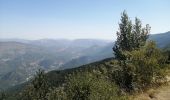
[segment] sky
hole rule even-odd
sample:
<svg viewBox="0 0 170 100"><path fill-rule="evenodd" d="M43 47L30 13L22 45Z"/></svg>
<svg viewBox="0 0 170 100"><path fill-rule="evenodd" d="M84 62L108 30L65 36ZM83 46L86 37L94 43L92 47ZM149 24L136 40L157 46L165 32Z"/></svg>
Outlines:
<svg viewBox="0 0 170 100"><path fill-rule="evenodd" d="M120 21L120 16L123 11L126 10L131 20L134 20L136 16L142 20L143 26L148 23L151 27L151 34L161 33L165 32L170 31L170 0L0 0L0 38L9 38L28 39L32 40L45 38L58 39L60 38L73 39L87 38L92 39L107 39L109 40L116 39L116 31L118 31L118 24Z"/></svg>

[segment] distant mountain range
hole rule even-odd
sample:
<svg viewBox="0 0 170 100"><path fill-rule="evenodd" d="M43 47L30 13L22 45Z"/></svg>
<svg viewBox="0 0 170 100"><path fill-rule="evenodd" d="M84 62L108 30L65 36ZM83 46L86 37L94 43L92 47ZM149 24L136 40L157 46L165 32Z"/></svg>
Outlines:
<svg viewBox="0 0 170 100"><path fill-rule="evenodd" d="M158 47L163 48L168 45L170 44L170 31L167 32L158 34L150 35L150 40L154 40L158 46Z"/></svg>
<svg viewBox="0 0 170 100"><path fill-rule="evenodd" d="M114 43L113 41L89 39L81 39L73 40L61 39L55 40L49 39L33 40L11 39L1 39L0 42L0 88L4 89L24 82L30 79L35 73L39 68L43 69L47 71L56 70L61 70L73 68L93 62L112 57L114 56L112 50ZM168 46L166 45L170 45L170 32L165 33L150 35L150 40L155 40L158 45L158 47L163 48Z"/></svg>
<svg viewBox="0 0 170 100"><path fill-rule="evenodd" d="M10 86L13 86L17 84L22 83L30 79L35 73L39 68L43 69L47 71L59 69L63 69L62 66L74 60L80 59L79 63L75 63L75 65L79 65L89 63L93 61L96 61L104 58L108 56L102 56L103 53L99 54L102 57L98 58L94 56L97 52L101 52L102 48L106 48L104 47L107 46L110 41L100 40L83 39L75 40L55 40L47 39L31 41L23 40L16 40L12 39L10 40L1 40L0 45L0 88L6 88ZM83 59L81 58L86 58L85 61L80 61Z"/></svg>

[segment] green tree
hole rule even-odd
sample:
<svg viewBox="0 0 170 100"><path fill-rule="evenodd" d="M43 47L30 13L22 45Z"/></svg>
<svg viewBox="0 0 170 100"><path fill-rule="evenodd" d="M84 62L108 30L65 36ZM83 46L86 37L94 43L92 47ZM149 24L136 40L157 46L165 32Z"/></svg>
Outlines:
<svg viewBox="0 0 170 100"><path fill-rule="evenodd" d="M4 91L0 91L0 100L6 100L7 97L5 92Z"/></svg>
<svg viewBox="0 0 170 100"><path fill-rule="evenodd" d="M47 94L49 91L49 84L48 84L46 76L44 71L39 69L36 74L34 78L31 83L31 84L28 85L24 91L22 91L21 96L22 100L47 100Z"/></svg>
<svg viewBox="0 0 170 100"><path fill-rule="evenodd" d="M142 88L149 86L154 83L158 83L163 81L161 80L166 80L165 75L166 75L165 71L167 58L165 55L163 55L162 51L157 48L155 43L152 41L150 41L143 47L138 50L130 52L129 52L127 56L129 56L129 61L131 65L134 69L133 82L131 83L135 86L133 87Z"/></svg>
<svg viewBox="0 0 170 100"><path fill-rule="evenodd" d="M120 69L113 72L113 77L117 83L119 85L127 90L140 90L148 87L152 85L153 84L157 84L162 82L166 82L166 77L165 79L166 74L165 71L167 64L166 65L167 58L162 52L162 51L157 48L155 43L152 41L150 41L146 43L146 45L137 50L123 52L123 54L129 59L126 59L126 67L122 66L120 66Z"/></svg>
<svg viewBox="0 0 170 100"><path fill-rule="evenodd" d="M122 60L126 60L125 54L124 56L122 53L124 51L130 51L140 48L142 46L144 46L146 41L148 37L148 35L150 32L150 28L148 24L147 23L146 27L142 28L142 24L140 20L141 19L136 18L135 20L135 24L132 24L132 22L128 16L126 12L127 11L124 11L121 16L120 22L121 21L119 24L119 31L117 31L117 39L113 48L114 53L116 58L120 61Z"/></svg>
<svg viewBox="0 0 170 100"><path fill-rule="evenodd" d="M142 28L142 24L140 20L137 18L135 18L135 24L132 24L132 22L128 16L126 12L127 11L124 11L121 16L121 22L119 24L119 31L117 33L117 39L113 48L114 54L115 54L115 58L119 61L120 68L117 74L119 78L121 75L122 80L119 80L118 78L118 82L121 87L126 88L131 90L132 88L132 83L131 85L133 78L133 74L132 76L133 69L132 69L127 66L127 62L129 58L128 57L126 54L126 52L130 51L137 50L141 47L144 46L148 37L149 31L150 33L150 29L149 25L146 25L146 27Z"/></svg>

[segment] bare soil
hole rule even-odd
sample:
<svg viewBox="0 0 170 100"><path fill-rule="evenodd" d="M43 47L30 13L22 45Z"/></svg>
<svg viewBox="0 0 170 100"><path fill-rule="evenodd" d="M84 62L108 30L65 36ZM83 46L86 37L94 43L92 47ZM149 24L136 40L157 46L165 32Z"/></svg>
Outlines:
<svg viewBox="0 0 170 100"><path fill-rule="evenodd" d="M167 83L169 84L165 85L159 87L155 89L151 89L144 93L137 95L134 96L134 100L170 100L170 77L167 77L169 82Z"/></svg>

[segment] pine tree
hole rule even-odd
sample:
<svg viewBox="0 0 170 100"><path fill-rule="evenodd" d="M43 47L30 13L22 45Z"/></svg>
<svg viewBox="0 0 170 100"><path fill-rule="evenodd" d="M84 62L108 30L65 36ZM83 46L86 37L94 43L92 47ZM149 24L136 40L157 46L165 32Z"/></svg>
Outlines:
<svg viewBox="0 0 170 100"><path fill-rule="evenodd" d="M49 82L48 84L47 79L44 71L39 69L36 74L34 78L31 83L31 84L28 85L24 91L22 91L21 98L23 100L47 100L47 94L49 91Z"/></svg>
<svg viewBox="0 0 170 100"><path fill-rule="evenodd" d="M148 37L148 35L150 32L150 28L148 24L147 23L146 27L142 28L142 24L140 20L141 19L136 18L135 20L135 24L132 24L132 22L128 16L126 12L127 11L124 11L121 16L121 23L119 23L119 31L117 33L117 41L116 41L114 46L113 49L115 56L119 61L122 60L126 60L126 56L124 54L123 56L123 51L130 51L140 48L142 46L144 46L146 41Z"/></svg>
<svg viewBox="0 0 170 100"><path fill-rule="evenodd" d="M32 83L35 91L37 94L37 98L42 99L40 100L45 100L46 96L46 95L49 91L49 86L48 85L46 76L43 70L39 70L37 73L37 74L34 79Z"/></svg>
<svg viewBox="0 0 170 100"><path fill-rule="evenodd" d="M0 91L0 100L6 100L6 94L3 90L1 93Z"/></svg>
<svg viewBox="0 0 170 100"><path fill-rule="evenodd" d="M135 24L132 24L132 22L128 16L126 12L127 11L124 11L121 16L120 22L119 25L119 31L117 33L117 41L116 41L114 46L113 49L115 56L115 57L118 61L120 66L120 69L116 76L121 76L117 79L116 79L118 83L121 87L126 88L131 90L133 86L132 87L133 75L133 69L127 65L129 57L128 57L126 53L134 50L138 50L140 47L144 46L148 37L149 31L150 33L150 29L149 25L146 25L146 27L142 28L142 24L140 20L137 18L135 18Z"/></svg>

